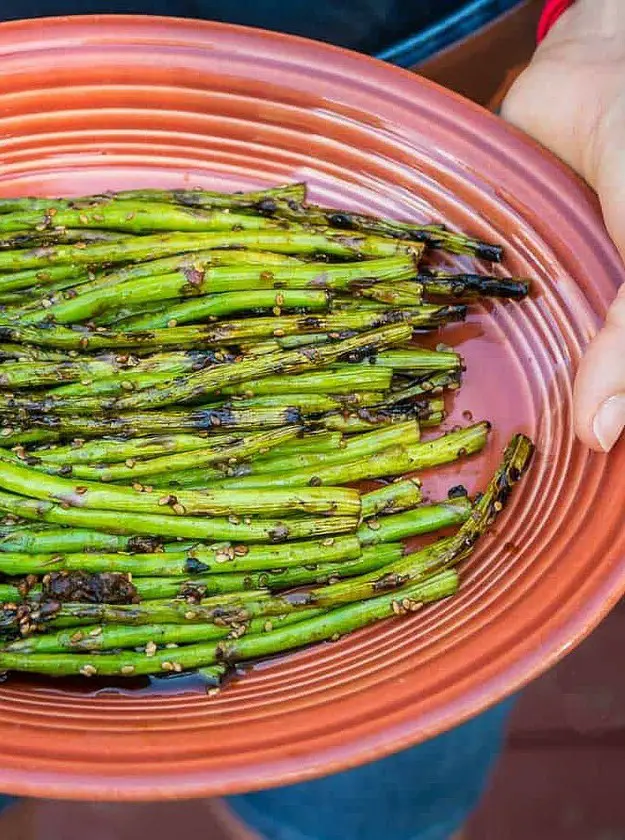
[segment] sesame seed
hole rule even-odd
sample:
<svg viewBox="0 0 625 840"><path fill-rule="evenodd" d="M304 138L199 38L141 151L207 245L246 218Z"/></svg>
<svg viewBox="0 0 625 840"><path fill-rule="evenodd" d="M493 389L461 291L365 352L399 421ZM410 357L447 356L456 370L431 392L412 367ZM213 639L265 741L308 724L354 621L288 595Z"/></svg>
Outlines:
<svg viewBox="0 0 625 840"><path fill-rule="evenodd" d="M153 657L157 650L157 646L154 641L149 641L145 647L145 652L147 657Z"/></svg>
<svg viewBox="0 0 625 840"><path fill-rule="evenodd" d="M182 671L182 667L181 663L177 662L172 662L174 672L179 673Z"/></svg>
<svg viewBox="0 0 625 840"><path fill-rule="evenodd" d="M238 556L244 556L248 554L249 553L249 549L247 546L243 545L236 545L234 548L234 554Z"/></svg>
<svg viewBox="0 0 625 840"><path fill-rule="evenodd" d="M193 611L188 611L184 614L184 618L187 620L194 620L197 614Z"/></svg>
<svg viewBox="0 0 625 840"><path fill-rule="evenodd" d="M334 538L330 537L328 538L327 538L322 541L322 545L328 547L332 546L334 543Z"/></svg>
<svg viewBox="0 0 625 840"><path fill-rule="evenodd" d="M281 337L285 335L285 333L284 329L276 329L273 331L273 335L276 337Z"/></svg>
<svg viewBox="0 0 625 840"><path fill-rule="evenodd" d="M88 488L85 486L79 486L75 487L75 492L79 495L83 495L87 492Z"/></svg>
<svg viewBox="0 0 625 840"><path fill-rule="evenodd" d="M166 646L167 649L176 649L178 646L178 644L174 643L167 643Z"/></svg>
<svg viewBox="0 0 625 840"><path fill-rule="evenodd" d="M338 633L336 633L331 636L331 641L335 642L339 640L340 638L340 634Z"/></svg>
<svg viewBox="0 0 625 840"><path fill-rule="evenodd" d="M85 664L80 670L80 674L84 676L89 677L93 676L97 674L97 670L94 666L90 664Z"/></svg>
<svg viewBox="0 0 625 840"><path fill-rule="evenodd" d="M168 661L163 661L161 664L161 669L167 671L172 671L174 666L173 666L172 662Z"/></svg>
<svg viewBox="0 0 625 840"><path fill-rule="evenodd" d="M185 513L186 513L186 509L183 505L179 503L176 503L172 505L172 509L176 514L181 515Z"/></svg>
<svg viewBox="0 0 625 840"><path fill-rule="evenodd" d="M90 222L89 221L88 217L84 214L80 214L79 217L80 222L84 225L86 225Z"/></svg>
<svg viewBox="0 0 625 840"><path fill-rule="evenodd" d="M273 629L273 623L270 621L266 621L264 625L264 631L267 632L271 632Z"/></svg>
<svg viewBox="0 0 625 840"><path fill-rule="evenodd" d="M126 665L121 667L121 674L127 676L125 675L130 675L134 673L135 671L135 667L131 665Z"/></svg>
<svg viewBox="0 0 625 840"><path fill-rule="evenodd" d="M136 491L138 492L142 492L144 490L144 486L141 484L137 482L136 482L132 484L132 488Z"/></svg>
<svg viewBox="0 0 625 840"><path fill-rule="evenodd" d="M172 328L177 326L177 322L178 323L176 319L170 319L167 323L167 327Z"/></svg>
<svg viewBox="0 0 625 840"><path fill-rule="evenodd" d="M89 636L94 637L101 635L103 631L102 627L98 626L89 631Z"/></svg>
<svg viewBox="0 0 625 840"><path fill-rule="evenodd" d="M72 644L81 641L84 637L84 636L83 632L79 631L77 631L70 637L70 641Z"/></svg>
<svg viewBox="0 0 625 840"><path fill-rule="evenodd" d="M378 520L372 519L367 522L367 524L368 528L375 531L380 529L380 524Z"/></svg>
<svg viewBox="0 0 625 840"><path fill-rule="evenodd" d="M236 525L240 524L240 520L237 516L233 515L228 516L228 518L230 524Z"/></svg>
<svg viewBox="0 0 625 840"><path fill-rule="evenodd" d="M397 615L402 615L402 609L401 605L398 601L394 600L391 603L392 611Z"/></svg>

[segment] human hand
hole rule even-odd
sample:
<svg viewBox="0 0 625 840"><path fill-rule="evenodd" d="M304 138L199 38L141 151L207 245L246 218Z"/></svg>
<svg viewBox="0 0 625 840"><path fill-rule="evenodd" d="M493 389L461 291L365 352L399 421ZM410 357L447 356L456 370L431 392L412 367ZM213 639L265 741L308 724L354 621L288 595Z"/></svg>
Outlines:
<svg viewBox="0 0 625 840"><path fill-rule="evenodd" d="M578 0L555 25L537 50L531 63L514 84L501 108L504 117L534 137L574 168L598 193L607 229L625 260L625 2L621 0ZM609 451L625 429L625 284L609 310L605 324L588 348L577 373L574 396L575 428L580 439L598 451Z"/></svg>

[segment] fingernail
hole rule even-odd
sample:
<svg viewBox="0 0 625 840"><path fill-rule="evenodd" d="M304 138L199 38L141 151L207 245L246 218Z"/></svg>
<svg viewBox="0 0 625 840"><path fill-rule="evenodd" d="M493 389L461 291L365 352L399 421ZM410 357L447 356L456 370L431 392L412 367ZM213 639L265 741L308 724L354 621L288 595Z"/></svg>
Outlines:
<svg viewBox="0 0 625 840"><path fill-rule="evenodd" d="M625 426L625 394L621 394L609 398L601 404L595 416L593 424L593 431L600 445L605 452L610 451L621 435Z"/></svg>

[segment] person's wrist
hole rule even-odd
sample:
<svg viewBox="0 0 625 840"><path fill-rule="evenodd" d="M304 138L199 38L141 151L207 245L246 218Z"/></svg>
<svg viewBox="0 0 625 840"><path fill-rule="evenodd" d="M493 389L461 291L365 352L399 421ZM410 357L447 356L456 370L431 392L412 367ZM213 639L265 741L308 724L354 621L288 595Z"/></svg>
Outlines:
<svg viewBox="0 0 625 840"><path fill-rule="evenodd" d="M548 0L545 4L538 25L537 36L538 44L542 41L553 27L557 21L562 15L572 4L575 0Z"/></svg>

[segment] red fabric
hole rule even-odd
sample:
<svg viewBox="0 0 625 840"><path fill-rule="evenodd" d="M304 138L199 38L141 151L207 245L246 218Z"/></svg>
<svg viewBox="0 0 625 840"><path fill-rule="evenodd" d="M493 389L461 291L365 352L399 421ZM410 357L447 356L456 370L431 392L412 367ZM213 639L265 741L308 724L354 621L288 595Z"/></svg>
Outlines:
<svg viewBox="0 0 625 840"><path fill-rule="evenodd" d="M566 9L573 5L574 0L547 0L546 4L539 22L538 28L537 39L539 43L545 38L549 31Z"/></svg>

